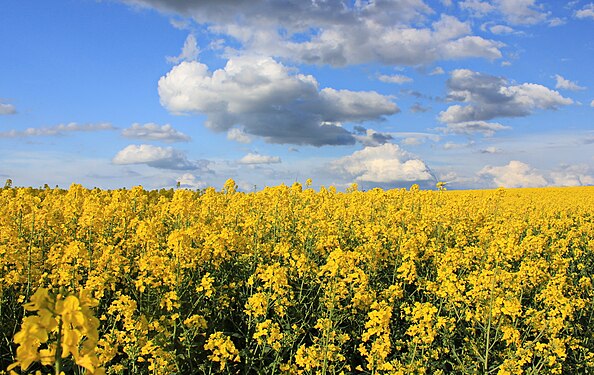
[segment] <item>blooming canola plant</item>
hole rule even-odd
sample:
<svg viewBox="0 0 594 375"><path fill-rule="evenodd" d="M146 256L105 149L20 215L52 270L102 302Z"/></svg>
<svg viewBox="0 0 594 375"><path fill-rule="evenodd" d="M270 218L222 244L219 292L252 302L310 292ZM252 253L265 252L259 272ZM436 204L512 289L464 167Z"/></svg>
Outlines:
<svg viewBox="0 0 594 375"><path fill-rule="evenodd" d="M165 374L235 373L274 374L486 374L586 373L594 371L594 287L594 187L467 191L385 190L358 191L356 184L343 193L331 187L317 190L301 185L268 187L258 192L242 193L230 179L222 189L146 191L140 187L109 191L73 185L68 190L5 187L0 193L0 372L12 373Z"/></svg>

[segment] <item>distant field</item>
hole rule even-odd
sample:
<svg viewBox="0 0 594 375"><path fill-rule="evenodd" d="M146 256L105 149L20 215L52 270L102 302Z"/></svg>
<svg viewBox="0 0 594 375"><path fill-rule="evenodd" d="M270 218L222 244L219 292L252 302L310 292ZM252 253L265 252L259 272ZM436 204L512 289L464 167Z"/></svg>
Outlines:
<svg viewBox="0 0 594 375"><path fill-rule="evenodd" d="M231 179L220 192L211 188L198 192L180 190L144 191L141 187L117 191L89 190L74 184L69 190L17 188L0 189L0 368L23 373L27 371L110 374L341 374L581 374L594 373L594 187L469 191L373 190L361 193L354 185L346 194L329 187L317 191L301 185L271 187L255 193L238 193Z"/></svg>

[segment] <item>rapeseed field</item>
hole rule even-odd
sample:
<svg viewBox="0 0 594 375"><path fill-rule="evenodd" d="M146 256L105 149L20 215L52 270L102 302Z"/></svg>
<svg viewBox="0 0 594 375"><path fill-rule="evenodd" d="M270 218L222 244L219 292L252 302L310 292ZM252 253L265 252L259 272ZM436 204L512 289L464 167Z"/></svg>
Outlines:
<svg viewBox="0 0 594 375"><path fill-rule="evenodd" d="M0 192L0 373L11 374L466 374L594 374L594 187L455 191L424 191L415 186L409 189L359 191L355 184L343 193L331 187L313 190L308 183L273 187L251 193L238 192L232 179L222 189L145 191L142 187L109 191L73 185L68 189L3 188Z"/></svg>

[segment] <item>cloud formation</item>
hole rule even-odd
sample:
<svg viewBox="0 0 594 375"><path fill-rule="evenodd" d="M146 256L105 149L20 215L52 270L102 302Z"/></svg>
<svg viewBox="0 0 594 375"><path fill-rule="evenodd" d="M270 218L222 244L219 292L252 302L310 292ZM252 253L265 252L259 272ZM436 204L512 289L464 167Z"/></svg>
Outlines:
<svg viewBox="0 0 594 375"><path fill-rule="evenodd" d="M434 177L425 163L402 149L396 144L387 143L376 147L367 147L352 154L334 161L331 166L333 170L345 176L349 176L359 182L364 182L386 184L395 184L403 182L432 181Z"/></svg>
<svg viewBox="0 0 594 375"><path fill-rule="evenodd" d="M161 141L170 143L175 142L187 142L191 140L191 137L174 129L170 124L160 125L153 123L139 124L141 123L134 123L131 127L123 130L122 134L124 137L136 139L157 141Z"/></svg>
<svg viewBox="0 0 594 375"><path fill-rule="evenodd" d="M200 51L198 47L196 38L193 34L189 34L186 39L182 48L181 53L177 56L171 56L167 57L167 61L171 63L175 64L179 63L183 61L193 61L197 60L199 55Z"/></svg>
<svg viewBox="0 0 594 375"><path fill-rule="evenodd" d="M505 78L493 76L465 69L453 70L447 82L448 91L447 100L468 103L467 105L453 105L440 113L438 118L442 122L449 124L484 121L499 117L521 117L529 115L538 109L545 109L554 110L562 106L574 103L571 99L561 96L558 92L541 85L532 83L525 83L517 85L510 84Z"/></svg>
<svg viewBox="0 0 594 375"><path fill-rule="evenodd" d="M382 145L388 142L393 139L392 135L385 133L378 132L372 129L364 129L361 132L361 128L357 128L358 134L354 136L361 144L367 147L373 147Z"/></svg>
<svg viewBox="0 0 594 375"><path fill-rule="evenodd" d="M549 17L549 13L543 11L541 5L534 0L464 0L459 3L459 7L470 12L476 17L483 17L491 13L497 13L503 17L508 23L516 25L531 25L546 21Z"/></svg>
<svg viewBox="0 0 594 375"><path fill-rule="evenodd" d="M341 2L337 1L315 2L296 0L283 1L271 0L237 1L147 0L120 0L131 5L155 8L169 14L174 13L191 18L199 24L207 24L212 33L229 37L240 44L243 49L254 53L279 57L307 64L327 64L335 66L376 62L388 65L407 65L412 66L429 63L441 59L458 59L470 57L493 59L500 58L502 43L473 35L469 24L459 21L456 17L444 15L437 21L428 24L426 16L435 12L421 0Z"/></svg>
<svg viewBox="0 0 594 375"><path fill-rule="evenodd" d="M577 10L574 14L576 18L580 19L584 19L589 18L594 19L594 3L590 3L586 5L582 8L583 9Z"/></svg>
<svg viewBox="0 0 594 375"><path fill-rule="evenodd" d="M555 76L556 82L556 86L554 86L558 89L563 89L573 91L585 90L587 88L578 85L577 83L570 81L559 75L557 73Z"/></svg>
<svg viewBox="0 0 594 375"><path fill-rule="evenodd" d="M177 178L176 180L181 188L192 189L201 189L207 187L207 182L206 184L203 180L202 182L198 177L191 173L184 173L184 174Z"/></svg>
<svg viewBox="0 0 594 375"><path fill-rule="evenodd" d="M586 165L564 165L551 172L552 184L556 186L579 186L594 185L594 170Z"/></svg>
<svg viewBox="0 0 594 375"><path fill-rule="evenodd" d="M407 76L396 74L392 75L379 75L378 78L381 81L387 83L392 83L399 84L408 83L413 81L413 79Z"/></svg>
<svg viewBox="0 0 594 375"><path fill-rule="evenodd" d="M227 139L235 141L241 143L247 144L252 142L252 138L243 131L243 129L239 128L232 128L227 131Z"/></svg>
<svg viewBox="0 0 594 375"><path fill-rule="evenodd" d="M115 164L121 165L140 164L145 164L154 168L174 170L189 170L206 169L208 162L203 160L199 161L192 161L188 160L185 154L170 147L166 148L145 144L139 145L130 145L119 151L111 161Z"/></svg>
<svg viewBox="0 0 594 375"><path fill-rule="evenodd" d="M484 121L465 121L467 122L452 123L448 123L445 128L438 128L436 129L448 134L461 134L470 135L480 133L486 136L492 136L498 131L510 129L510 127L497 123L492 123Z"/></svg>
<svg viewBox="0 0 594 375"><path fill-rule="evenodd" d="M112 130L116 129L111 123L81 124L72 122L67 124L60 124L52 127L32 128L28 128L22 131L18 130L12 130L0 132L0 138L23 138L28 137L51 136L59 136L67 134L65 133L78 132L89 132L107 130Z"/></svg>
<svg viewBox="0 0 594 375"><path fill-rule="evenodd" d="M244 56L230 59L224 68L210 73L207 66L198 62L182 62L159 80L159 93L162 105L173 113L197 113L207 115L205 125L216 132L228 131L235 127L242 127L245 134L262 137L269 143L308 145L316 146L354 144L356 140L351 133L341 127L341 123L350 122L378 121L389 115L399 112L399 108L387 97L372 91L360 92L327 88L319 90L317 81L312 75L295 74L288 68L271 58Z"/></svg>
<svg viewBox="0 0 594 375"><path fill-rule="evenodd" d="M14 106L14 105L3 103L0 102L0 115L9 115L14 114L17 112L15 107Z"/></svg>
<svg viewBox="0 0 594 375"><path fill-rule="evenodd" d="M533 187L543 187L548 185L547 180L539 173L532 168L527 164L516 160L512 160L506 165L497 167L495 166L486 166L478 172L479 176L484 176L490 178L494 184L500 187L512 188Z"/></svg>
<svg viewBox="0 0 594 375"><path fill-rule="evenodd" d="M258 153L249 153L239 160L239 164L249 165L262 164L274 164L281 163L280 157L274 156L262 155Z"/></svg>

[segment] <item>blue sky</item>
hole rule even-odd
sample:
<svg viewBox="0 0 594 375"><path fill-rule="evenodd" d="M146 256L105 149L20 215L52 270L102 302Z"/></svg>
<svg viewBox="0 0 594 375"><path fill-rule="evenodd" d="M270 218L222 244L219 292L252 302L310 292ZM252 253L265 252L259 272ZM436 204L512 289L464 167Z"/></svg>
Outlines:
<svg viewBox="0 0 594 375"><path fill-rule="evenodd" d="M419 0L335 1L213 0L29 1L5 0L0 5L0 177L20 186L83 184L88 187L115 188L139 185L150 188L222 186L226 178L233 178L243 190L313 178L314 186L333 185L341 189L356 181L363 188L408 187L414 183L433 188L437 181L447 181L450 189L544 186L594 185L594 5L591 1L483 0Z"/></svg>

